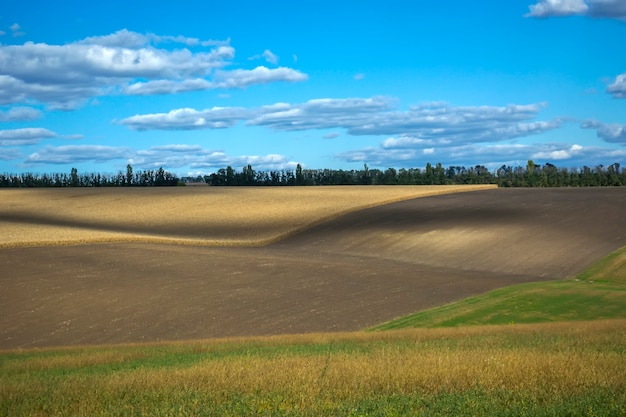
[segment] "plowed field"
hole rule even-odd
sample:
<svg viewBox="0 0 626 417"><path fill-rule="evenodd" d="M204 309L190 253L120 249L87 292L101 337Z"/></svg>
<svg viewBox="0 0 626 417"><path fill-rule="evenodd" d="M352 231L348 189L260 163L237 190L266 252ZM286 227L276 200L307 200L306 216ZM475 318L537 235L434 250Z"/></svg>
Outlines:
<svg viewBox="0 0 626 417"><path fill-rule="evenodd" d="M626 188L592 188L584 189L496 189L410 198L412 194L356 204L290 223L281 222L281 212L267 211L269 223L250 218L220 225L215 219L196 219L191 227L177 229L175 221L156 222L160 215L146 214L144 224L113 220L104 204L101 216L84 216L72 205L72 216L62 212L36 211L37 207L9 207L7 197L0 204L0 233L5 247L0 250L0 348L7 348L152 341L250 335L357 330L422 309L516 283L569 277L626 243ZM29 247L14 233L31 233L39 224L46 236ZM108 235L97 243L78 244L87 229ZM67 231L65 245L51 245L54 230ZM271 244L256 247L236 244L252 237ZM301 209L314 213L313 200L303 201ZM144 199L148 214L162 206ZM180 240L187 244L157 243L156 235L166 242ZM162 216L182 216L165 210ZM321 200L317 207L331 204L328 200ZM231 246L209 246L223 241ZM133 233L137 239L121 239Z"/></svg>

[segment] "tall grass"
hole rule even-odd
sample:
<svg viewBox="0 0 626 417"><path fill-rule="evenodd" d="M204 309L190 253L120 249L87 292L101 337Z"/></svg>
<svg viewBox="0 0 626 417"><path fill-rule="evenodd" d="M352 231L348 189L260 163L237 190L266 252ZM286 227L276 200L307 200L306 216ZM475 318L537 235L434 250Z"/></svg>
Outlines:
<svg viewBox="0 0 626 417"><path fill-rule="evenodd" d="M150 345L90 347L55 350L10 351L0 354L0 408L2 416L42 415L50 416L149 415L402 415L411 414L438 415L626 415L626 320L612 321L439 329L414 329L386 332L289 336Z"/></svg>

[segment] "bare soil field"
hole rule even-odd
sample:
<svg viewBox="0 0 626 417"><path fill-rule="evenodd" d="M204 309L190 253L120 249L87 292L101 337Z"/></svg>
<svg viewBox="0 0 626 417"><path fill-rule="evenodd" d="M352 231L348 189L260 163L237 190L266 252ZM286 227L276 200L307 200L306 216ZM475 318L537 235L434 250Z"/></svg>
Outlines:
<svg viewBox="0 0 626 417"><path fill-rule="evenodd" d="M132 192L122 197L143 205L144 223L119 220L107 212L112 194L103 198L101 212L87 215L74 207L70 214L62 212L62 204L45 213L23 204L21 208L3 192L0 213L0 236L6 244L0 251L0 349L70 345L194 339L216 337L357 330L419 310L516 283L570 277L626 243L626 188L550 189L495 189L421 197L413 194L357 201L356 194L377 191L377 187L355 190L354 196L337 187L335 204L343 197L353 202L339 209L323 211L333 202L320 194L303 201L296 209L263 208L263 202L250 194L252 190L229 188L242 203L230 206L233 213L246 206L268 213L263 219L243 215L222 225L207 212L226 216L228 212L201 199L205 212L196 211L193 194L177 190L176 200L186 200L188 211L161 209L147 197L135 201ZM31 233L37 225L70 233L55 246L51 235L43 239L10 237L11 227L26 227L22 233ZM89 238L71 233L96 232L96 242L104 237L98 233L118 233L117 242L68 245ZM300 211L308 213L297 220L281 220ZM155 242L164 236L177 244ZM194 221L178 219L186 211ZM329 187L310 187L317 193ZM125 239L133 233L144 239ZM249 246L253 244L273 242L264 246Z"/></svg>

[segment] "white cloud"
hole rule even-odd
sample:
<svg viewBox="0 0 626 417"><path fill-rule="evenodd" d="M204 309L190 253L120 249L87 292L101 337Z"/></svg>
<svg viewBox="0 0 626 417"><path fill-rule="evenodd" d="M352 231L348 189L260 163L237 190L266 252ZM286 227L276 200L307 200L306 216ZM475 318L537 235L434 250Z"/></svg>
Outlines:
<svg viewBox="0 0 626 417"><path fill-rule="evenodd" d="M263 66L259 66L251 70L240 69L228 71L216 71L214 77L212 88L243 88L251 85L260 84L264 84L281 81L294 82L300 82L308 79L307 75L291 68L283 67L272 69Z"/></svg>
<svg viewBox="0 0 626 417"><path fill-rule="evenodd" d="M30 107L15 107L5 111L0 111L0 122L28 121L36 120L42 117L42 113L38 110Z"/></svg>
<svg viewBox="0 0 626 417"><path fill-rule="evenodd" d="M429 145L431 145L435 142L428 140L407 136L402 136L400 137L392 137L384 140L381 144L382 148L387 149L403 149L419 147Z"/></svg>
<svg viewBox="0 0 626 417"><path fill-rule="evenodd" d="M24 161L25 165L30 166L49 164L57 165L74 164L89 162L101 163L109 161L119 161L122 167L128 162L138 169L156 169L160 167L170 171L179 171L183 169L193 170L197 174L213 172L229 165L238 170L249 164L258 170L270 170L295 169L298 162L289 160L286 156L278 154L254 155L229 155L220 150L206 149L199 145L171 144L172 145L157 146L146 149L138 150L127 147L118 147L91 145L61 146L57 147L48 146L28 156ZM19 152L12 152L12 159L19 157Z"/></svg>
<svg viewBox="0 0 626 417"><path fill-rule="evenodd" d="M348 162L366 163L372 167L406 166L413 167L422 167L429 163L441 162L445 166L456 166L463 165L472 160L472 165L484 165L494 170L503 165L517 166L525 165L527 160L532 159L541 164L550 162L568 167L580 167L586 164L591 166L619 161L626 161L626 150L618 150L595 147L585 147L576 144L556 143L546 144L492 144L488 145L480 144L471 144L448 147L438 147L399 149L369 148L342 153L334 156L338 159Z"/></svg>
<svg viewBox="0 0 626 417"><path fill-rule="evenodd" d="M361 73L356 73L358 74L355 74L353 78L358 81L363 79L365 78L365 74Z"/></svg>
<svg viewBox="0 0 626 417"><path fill-rule="evenodd" d="M552 145L552 149L542 150L531 155L531 159L552 160L552 161L559 160L570 159L576 155L581 153L584 148L579 145L575 144L567 148Z"/></svg>
<svg viewBox="0 0 626 417"><path fill-rule="evenodd" d="M16 32L20 30L21 28L21 26L17 23L15 23L10 26L9 27L11 31Z"/></svg>
<svg viewBox="0 0 626 417"><path fill-rule="evenodd" d="M289 68L281 67L273 69L269 69L263 66L250 70L239 69L230 71L216 71L213 77L213 81L209 81L203 78L188 79L180 81L176 80L154 80L146 82L138 82L131 84L124 88L124 93L131 95L140 95L171 94L190 91L196 91L212 89L227 89L244 88L253 85L264 84L283 81L288 82L294 82L305 81L308 77L304 74L300 72Z"/></svg>
<svg viewBox="0 0 626 417"><path fill-rule="evenodd" d="M167 113L163 113L140 115L136 115L122 120L118 123L125 125L134 130L152 130L156 129L167 130L186 130L209 129L224 128L233 126L246 115L247 110L239 108L227 108L216 107L200 111L189 108L185 108L173 110Z"/></svg>
<svg viewBox="0 0 626 417"><path fill-rule="evenodd" d="M273 53L268 49L266 49L262 54L263 56L267 62L275 65L278 63L279 57Z"/></svg>
<svg viewBox="0 0 626 417"><path fill-rule="evenodd" d="M191 91L197 91L210 89L212 85L210 82L202 78L196 78L179 81L164 79L145 82L137 82L127 86L122 90L129 95L145 95L168 94L172 94Z"/></svg>
<svg viewBox="0 0 626 417"><path fill-rule="evenodd" d="M127 159L129 155L132 151L128 148L122 147L115 147L95 145L70 145L56 147L48 146L37 152L33 153L26 158L25 163L29 165L42 164L65 164L85 162L102 162L117 159Z"/></svg>
<svg viewBox="0 0 626 417"><path fill-rule="evenodd" d="M351 130L367 124L376 115L390 110L393 100L385 97L373 97L369 98L355 98L335 99L327 98L310 100L302 104L294 105L284 103L265 107L256 112L256 116L247 121L247 125L266 126L277 130L292 131L300 130L345 128Z"/></svg>
<svg viewBox="0 0 626 417"><path fill-rule="evenodd" d="M561 120L543 121L532 121L537 115L542 105L511 105L503 107L483 106L474 106L456 107L438 103L425 104L403 111L392 108L393 99L381 97L373 97L366 99L334 99L312 100L300 105L287 105L275 110L267 109L248 121L247 124L264 126L279 130L298 130L332 128L345 128L350 135L400 135L405 142L408 136L414 140L440 143L500 141L539 133L557 128L561 125Z"/></svg>
<svg viewBox="0 0 626 417"><path fill-rule="evenodd" d="M441 103L428 103L413 107L407 111L399 111L392 106L395 100L385 97L370 97L372 98L316 99L300 104L278 103L254 109L232 108L214 108L200 111L189 108L172 110L168 113L137 115L124 119L120 123L136 130L167 129L208 129L229 127L244 119L249 126L262 126L283 131L295 131L344 128L351 135L398 135L386 140L383 145L386 149L427 144L448 145L459 143L471 143L508 140L514 138L538 134L561 126L561 120L534 121L543 106L539 104L523 105L511 105L503 107L485 106L473 106L456 107Z"/></svg>
<svg viewBox="0 0 626 417"><path fill-rule="evenodd" d="M338 132L331 132L324 135L323 136L324 139L332 139L336 138L340 136L340 133Z"/></svg>
<svg viewBox="0 0 626 417"><path fill-rule="evenodd" d="M581 128L590 129L596 129L597 133L597 136L607 142L618 143L626 146L626 125L614 124L607 124L600 122L596 120L588 120L582 123Z"/></svg>
<svg viewBox="0 0 626 417"><path fill-rule="evenodd" d="M607 87L607 92L611 94L616 98L626 98L626 72L617 76L614 82Z"/></svg>
<svg viewBox="0 0 626 417"><path fill-rule="evenodd" d="M535 17L542 18L558 16L582 15L599 18L612 18L626 20L626 3L622 0L540 0L534 5L529 6L530 12L525 15L527 17Z"/></svg>
<svg viewBox="0 0 626 417"><path fill-rule="evenodd" d="M56 133L44 128L23 128L19 129L0 130L0 146L13 146L35 144L40 142L41 140L49 138L54 138L58 136Z"/></svg>
<svg viewBox="0 0 626 417"><path fill-rule="evenodd" d="M278 63L279 57L272 52L271 50L267 49L261 54L254 55L248 58L250 60L254 60L263 59L267 62L275 65Z"/></svg>
<svg viewBox="0 0 626 417"><path fill-rule="evenodd" d="M202 41L197 38L185 37L181 35L175 36L162 36L150 33L145 35L123 29L112 34L101 36L93 36L84 39L76 43L79 43L115 47L136 48L148 45L152 43L174 43L183 44L187 46L228 46L230 43L230 39L224 40L204 40Z"/></svg>
<svg viewBox="0 0 626 417"><path fill-rule="evenodd" d="M529 6L530 12L525 16L530 17L539 17L562 16L585 13L588 9L588 7L583 0L540 0L537 4Z"/></svg>
<svg viewBox="0 0 626 417"><path fill-rule="evenodd" d="M282 81L304 81L308 76L298 71L283 67L271 70L262 66L251 70L241 69L230 71L224 69L235 56L235 49L226 41L201 41L195 38L148 35L122 30L109 35L90 37L70 44L56 45L28 42L22 45L0 46L0 104L23 103L34 100L48 105L53 108L72 109L82 104L89 98L101 95L121 93L130 94L153 94L176 93L214 88L240 88L255 84ZM209 50L194 52L186 48L172 50L158 47L159 43L179 43L201 47L212 46ZM268 50L267 59L277 58Z"/></svg>

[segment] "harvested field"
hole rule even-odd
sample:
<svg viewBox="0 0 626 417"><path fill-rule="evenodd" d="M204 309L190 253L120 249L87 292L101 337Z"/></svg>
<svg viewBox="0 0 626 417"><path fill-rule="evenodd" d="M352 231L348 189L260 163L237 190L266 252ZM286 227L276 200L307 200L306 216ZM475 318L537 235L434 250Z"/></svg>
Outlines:
<svg viewBox="0 0 626 417"><path fill-rule="evenodd" d="M390 186L370 187L348 186L326 187L206 187L114 188L14 189L0 190L1 205L0 210L0 247L23 247L120 241L133 242L172 243L217 246L250 246L266 244L316 223L340 214L377 205L418 197L491 188L494 186L477 185L473 186Z"/></svg>
<svg viewBox="0 0 626 417"><path fill-rule="evenodd" d="M376 202L359 200L337 188L336 199L347 197L353 205L310 219L316 199L312 197L288 213L308 212L305 223L282 221L280 214L268 214L274 223L240 217L238 221L216 228L215 218L197 218L181 231L176 229L187 220L169 220L160 225L146 193L144 197L145 223L133 230L104 211L83 219L78 208L71 212L79 218L70 226L67 222L74 217L53 211L56 217L36 217L30 224L48 224L49 219L67 219L51 225L81 231L93 222L101 232L105 225L115 225L114 233L192 239L201 242L213 241L262 241L286 234L286 238L262 247L216 247L196 245L157 244L146 241L89 244L74 246L7 247L0 250L0 348L4 348L193 339L214 337L357 330L409 313L515 283L571 277L596 260L626 244L625 188L551 189L495 189L411 199L375 206ZM28 222L26 207L6 209L7 195L3 194L1 238L4 242L8 227ZM243 193L236 198L253 207L262 203L244 194L271 189L228 189ZM378 203L411 197L409 193L400 198L377 199ZM181 212L166 211L161 214L166 219ZM261 231L246 231L249 224L258 225ZM358 193L370 193L374 188L353 189ZM317 225L296 232L309 222ZM311 188L311 192L322 192L328 188ZM318 201L317 210L325 205Z"/></svg>

